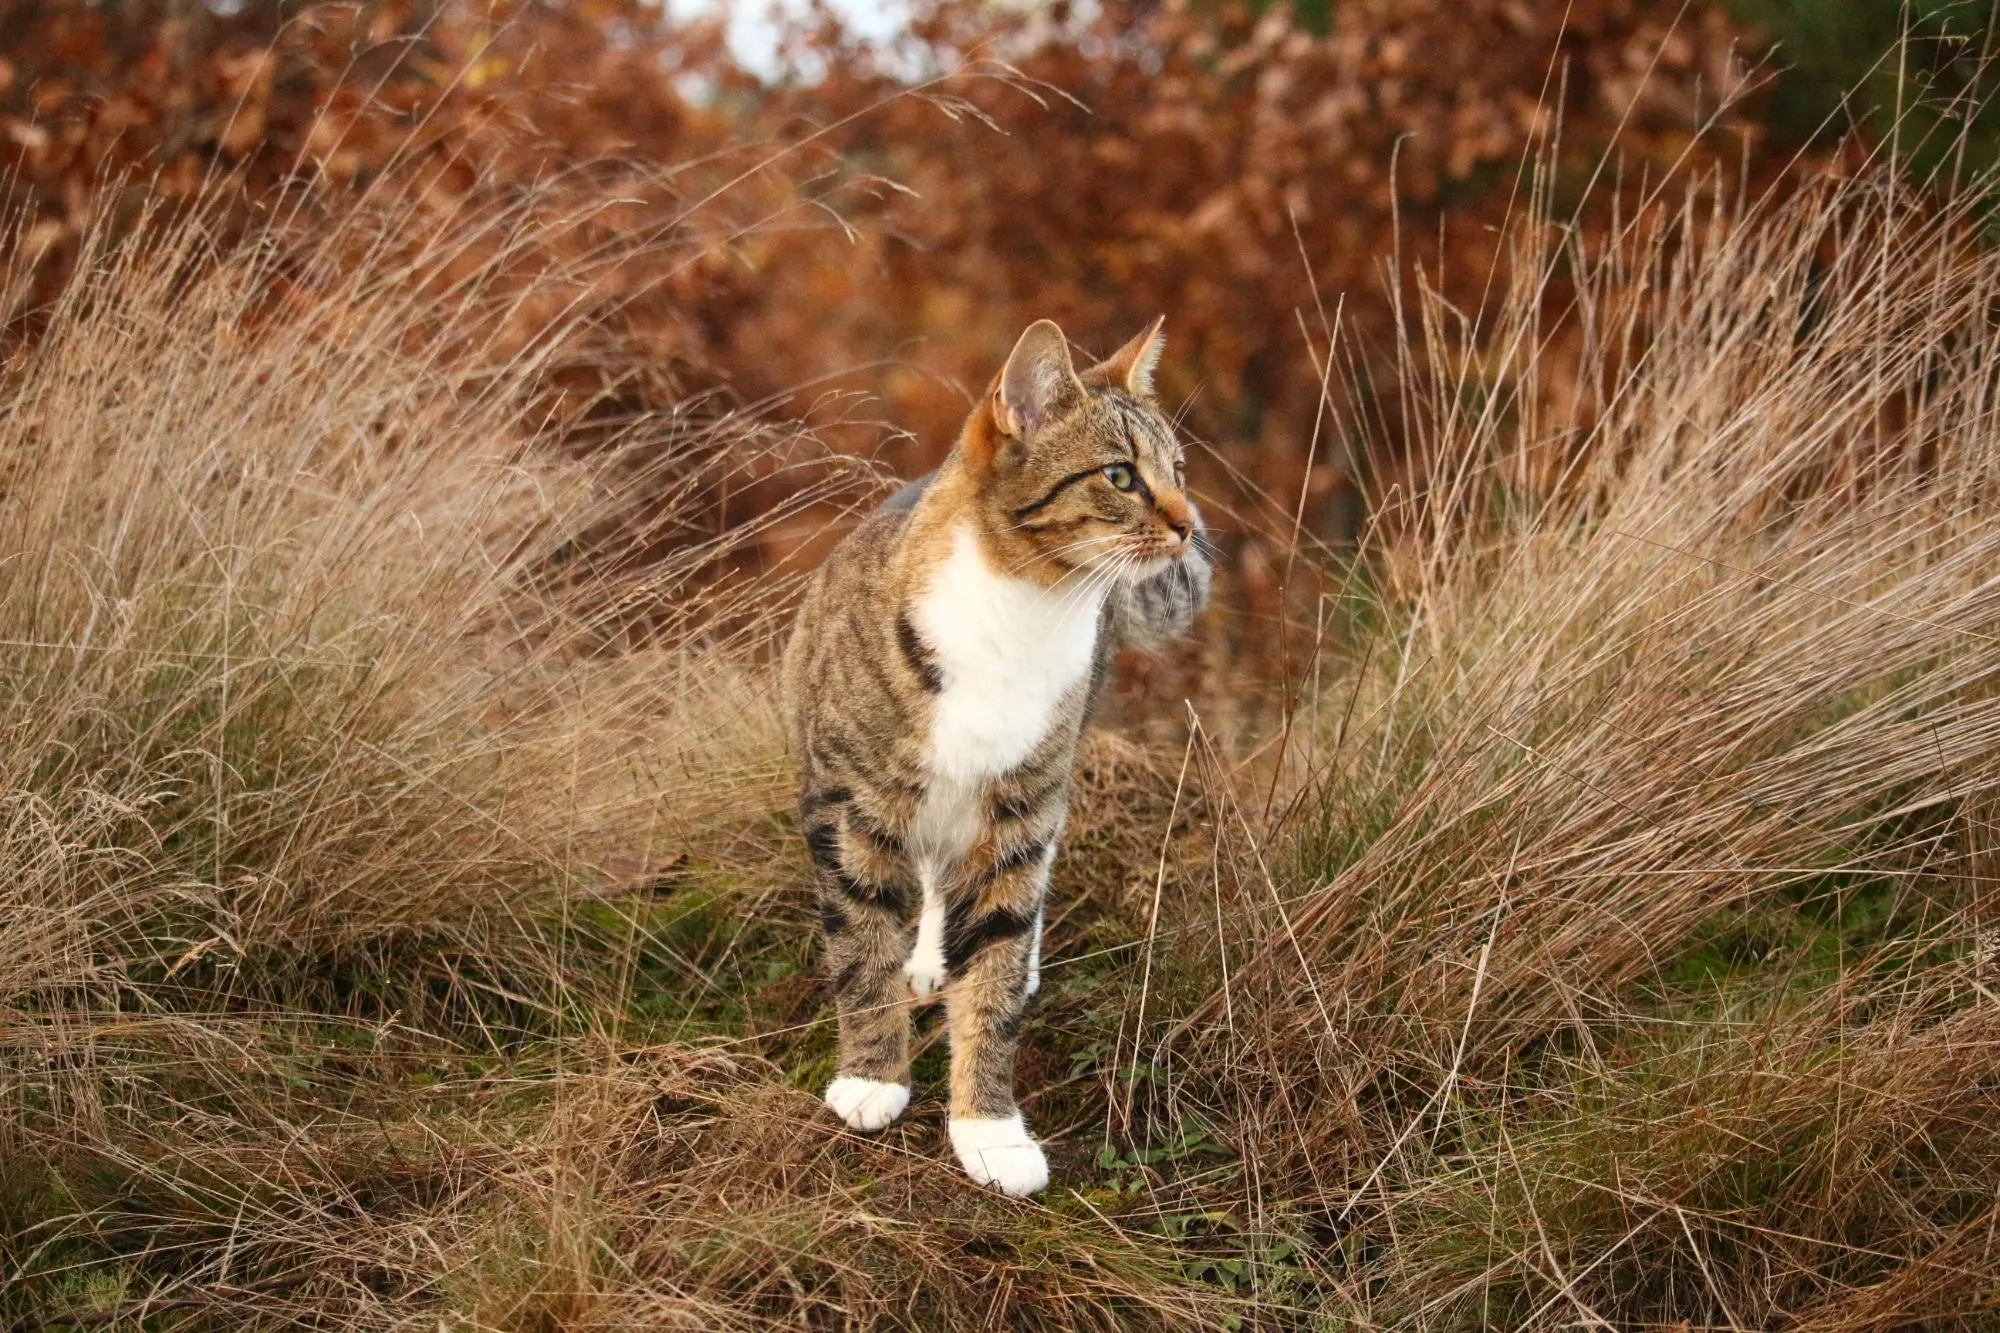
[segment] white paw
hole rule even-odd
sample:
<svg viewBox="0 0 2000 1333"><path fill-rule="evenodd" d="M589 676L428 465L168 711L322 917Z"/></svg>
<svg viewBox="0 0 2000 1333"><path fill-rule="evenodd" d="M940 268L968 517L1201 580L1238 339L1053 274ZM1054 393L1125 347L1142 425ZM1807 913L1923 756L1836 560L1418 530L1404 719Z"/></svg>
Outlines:
<svg viewBox="0 0 2000 1333"><path fill-rule="evenodd" d="M946 966L941 947L920 939L910 958L905 963L902 970L908 981L912 995L920 1000L940 990L946 980Z"/></svg>
<svg viewBox="0 0 2000 1333"><path fill-rule="evenodd" d="M966 1173L978 1184L993 1186L1009 1196L1024 1197L1045 1187L1050 1179L1046 1158L1040 1146L1028 1134L1021 1114L1005 1118L963 1118L950 1120L949 1131L952 1144Z"/></svg>
<svg viewBox="0 0 2000 1333"><path fill-rule="evenodd" d="M892 1123L906 1109L911 1091L907 1085L851 1076L839 1076L829 1084L824 1095L825 1101L851 1128L862 1131L877 1131Z"/></svg>

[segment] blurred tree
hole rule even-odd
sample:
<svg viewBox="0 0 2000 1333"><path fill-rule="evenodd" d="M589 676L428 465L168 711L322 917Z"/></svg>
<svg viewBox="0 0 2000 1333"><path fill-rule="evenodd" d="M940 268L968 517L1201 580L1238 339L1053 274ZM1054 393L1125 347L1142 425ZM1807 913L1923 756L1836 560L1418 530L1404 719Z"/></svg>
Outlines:
<svg viewBox="0 0 2000 1333"><path fill-rule="evenodd" d="M1560 190L1597 180L1584 232L1643 207L1661 177L1737 163L1759 134L1742 109L1741 33L1715 4L1663 0L1276 0L1102 0L1087 10L922 0L898 60L844 31L831 11L804 15L788 38L806 76L766 83L733 62L717 23L687 24L651 0L121 0L0 2L0 164L22 223L0 248L18 281L0 329L26 339L72 269L93 216L221 195L245 228L274 215L306 221L395 201L383 244L415 243L430 227L492 209L566 220L509 251L509 272L551 294L574 288L600 313L556 351L565 410L614 414L699 402L809 418L824 438L910 473L933 465L1021 326L1047 316L1099 352L1166 311L1173 348L1162 382L1191 433L1216 445L1203 482L1244 514L1337 537L1355 512L1358 468L1323 420L1320 362L1334 320L1358 364L1349 380L1387 440L1399 439L1401 291L1421 273L1458 308L1477 311L1506 267L1502 222L1524 206L1516 181L1523 159L1544 159ZM768 510L804 473L767 450L747 462L738 502ZM505 357L539 336L525 316L497 329L480 354ZM770 546L819 540L823 516L805 515ZM909 69L957 71L913 87ZM1244 520L1245 569L1261 568Z"/></svg>
<svg viewBox="0 0 2000 1333"><path fill-rule="evenodd" d="M1764 120L1777 142L1790 147L1803 147L1859 128L1880 139L1890 136L1899 106L1905 112L1898 145L1920 173L1948 164L1961 149L1959 126L1967 124L1962 147L1967 168L1984 169L2000 161L2000 110L1993 106L2000 44L2000 7L1991 0L1728 0L1736 16L1752 28L1780 76L1770 92Z"/></svg>

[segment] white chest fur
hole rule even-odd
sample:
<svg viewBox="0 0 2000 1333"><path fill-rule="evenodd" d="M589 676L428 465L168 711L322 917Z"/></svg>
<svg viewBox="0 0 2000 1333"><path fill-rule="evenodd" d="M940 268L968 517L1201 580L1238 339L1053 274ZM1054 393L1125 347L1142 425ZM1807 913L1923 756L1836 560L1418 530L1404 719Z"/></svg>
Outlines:
<svg viewBox="0 0 2000 1333"><path fill-rule="evenodd" d="M1050 589L997 572L988 563L971 529L958 530L952 550L912 609L912 623L931 652L943 684L935 701L930 750L931 789L918 820L917 839L932 856L956 856L976 830L977 803L985 783L1019 765L1045 737L1067 695L1086 686L1094 655L1104 590L1067 585Z"/></svg>

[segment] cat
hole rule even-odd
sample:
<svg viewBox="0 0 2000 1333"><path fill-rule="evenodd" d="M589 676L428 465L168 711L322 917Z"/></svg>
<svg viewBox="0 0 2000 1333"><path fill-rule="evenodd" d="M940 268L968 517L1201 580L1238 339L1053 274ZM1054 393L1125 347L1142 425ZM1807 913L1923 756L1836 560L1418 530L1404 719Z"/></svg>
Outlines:
<svg viewBox="0 0 2000 1333"><path fill-rule="evenodd" d="M804 766L798 817L811 855L826 967L838 1011L838 1067L824 1100L854 1130L877 1131L908 1106L911 1004L942 990L950 1045L949 1140L973 1180L1022 1197L1048 1184L1047 1161L1013 1100L1013 1063L1025 1002L1038 989L1045 894L1065 819L1080 729L1105 690L1120 642L1155 649L1186 633L1208 596L1211 572L1200 515L1185 491L1183 450L1153 397L1163 326L1158 319L1107 359L1078 374L1061 329L1046 319L1027 327L936 473L905 486L845 538L812 577L783 658L783 685L793 742Z"/></svg>

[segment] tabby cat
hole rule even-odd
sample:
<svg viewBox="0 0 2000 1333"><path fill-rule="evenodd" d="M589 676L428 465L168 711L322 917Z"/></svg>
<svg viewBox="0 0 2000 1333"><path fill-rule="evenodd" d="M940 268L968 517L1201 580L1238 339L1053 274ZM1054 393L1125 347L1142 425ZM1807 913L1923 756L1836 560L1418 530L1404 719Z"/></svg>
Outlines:
<svg viewBox="0 0 2000 1333"><path fill-rule="evenodd" d="M971 1178L1019 1197L1047 1185L1047 1161L1015 1104L1011 1082L1023 1007L1038 986L1045 893L1064 822L1080 730L1106 683L1120 641L1154 649L1186 631L1208 595L1209 572L1198 513L1184 491L1183 450L1153 399L1153 373L1163 345L1158 320L1108 359L1078 375L1060 328L1046 319L1028 327L937 473L903 488L843 541L813 577L784 658L784 684L794 743L804 762L799 817L812 858L825 955L839 1014L839 1064L824 1099L853 1129L875 1131L893 1122L908 1105L911 1003L943 989L950 1045L949 1138Z"/></svg>

